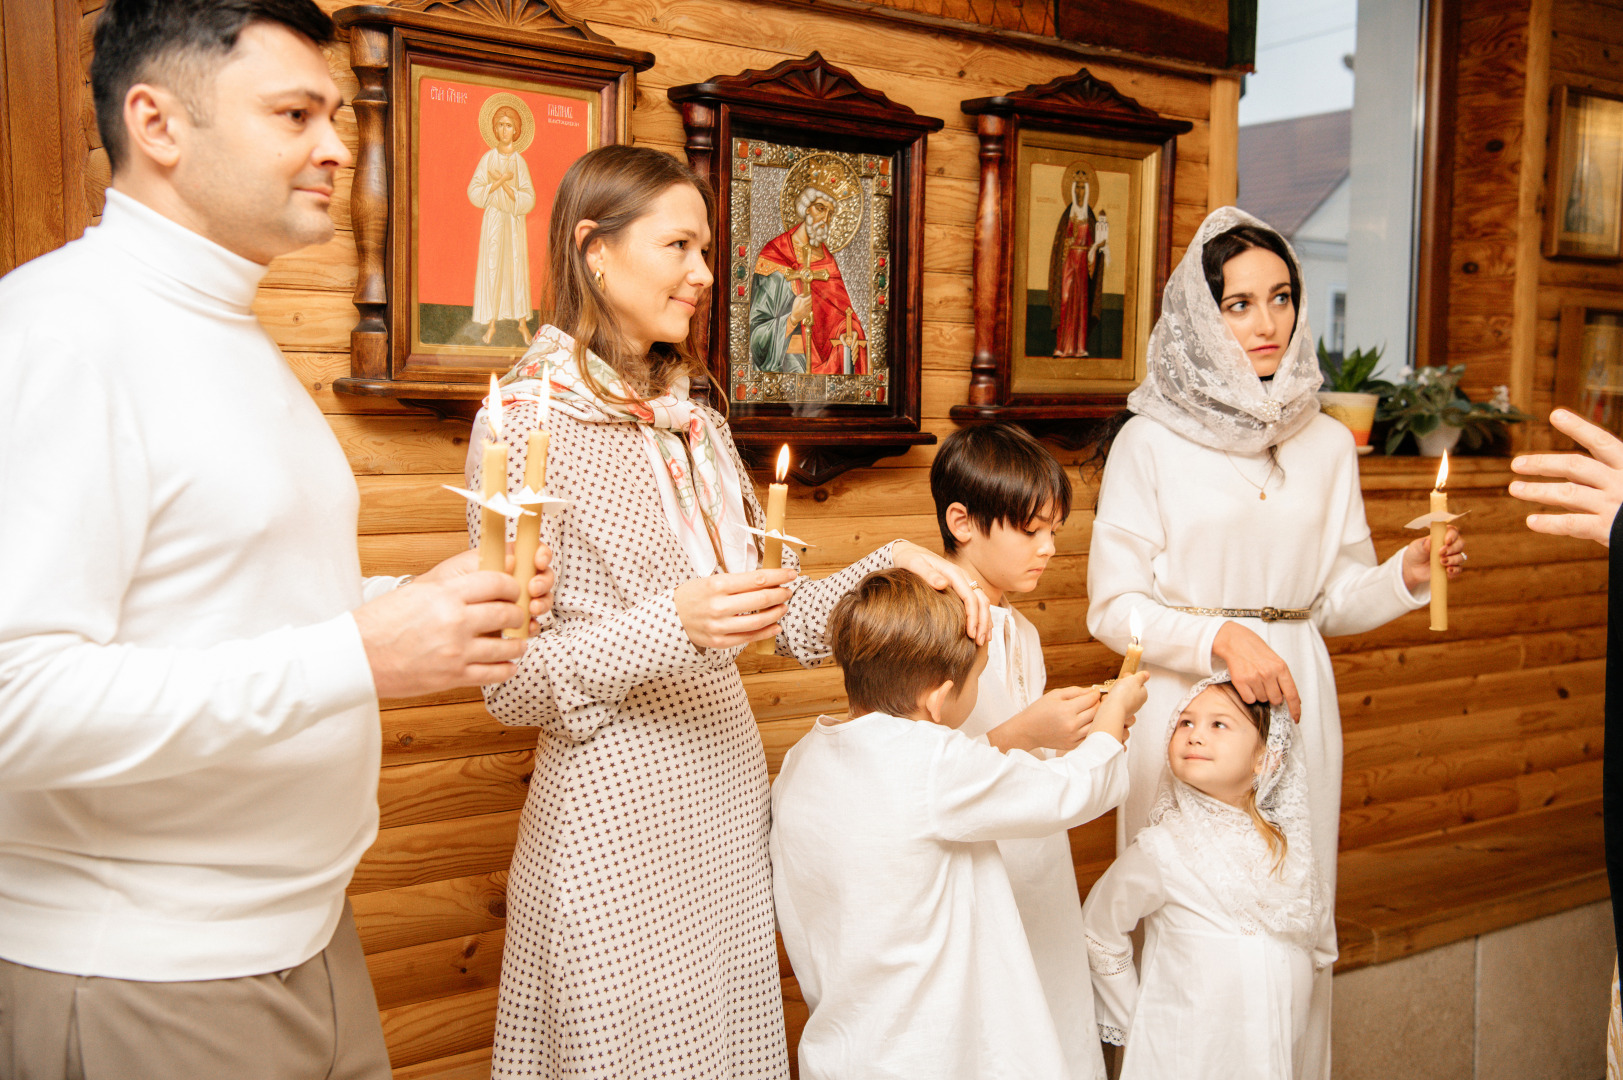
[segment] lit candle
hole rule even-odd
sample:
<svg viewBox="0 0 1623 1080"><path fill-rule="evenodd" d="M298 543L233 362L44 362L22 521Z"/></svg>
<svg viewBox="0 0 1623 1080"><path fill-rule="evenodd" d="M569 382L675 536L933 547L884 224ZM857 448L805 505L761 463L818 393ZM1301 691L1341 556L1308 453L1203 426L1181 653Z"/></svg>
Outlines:
<svg viewBox="0 0 1623 1080"><path fill-rule="evenodd" d="M1448 520L1436 520L1440 516L1446 518L1449 513L1446 493L1442 490L1446 482L1449 470L1448 456L1445 450L1438 472L1435 486L1430 497L1430 506L1433 519L1430 524L1430 570L1431 592L1430 605L1431 621L1430 628L1434 631L1444 631L1448 630L1447 589L1447 575L1442 560L1448 525Z"/></svg>
<svg viewBox="0 0 1623 1080"><path fill-rule="evenodd" d="M1130 641L1117 678L1123 678L1138 672L1143 649L1141 644L1142 630L1141 622L1137 609L1132 609L1129 616Z"/></svg>
<svg viewBox="0 0 1623 1080"><path fill-rule="evenodd" d="M789 463L789 448L784 444L777 459L775 482L769 486L765 518L765 529L768 534L775 532L782 536L785 532L785 524L788 489L785 481ZM769 536L764 541L762 566L766 569L779 569L782 564L783 541ZM751 643L748 649L752 654L772 656L775 652L775 642L772 638Z"/></svg>
<svg viewBox="0 0 1623 1080"><path fill-rule="evenodd" d="M483 449L481 480L481 494L487 499L496 494L506 494L507 444L503 442L501 396L494 373L490 380L490 391L487 406L487 424L490 436ZM479 569L505 572L506 538L506 520L500 513L482 507L479 552Z"/></svg>
<svg viewBox="0 0 1623 1080"><path fill-rule="evenodd" d="M530 624L530 601L529 586L535 574L535 558L540 545L541 513L519 518L516 532L514 577L519 589L518 605L524 622L523 629L510 628L503 635L511 638L527 637ZM544 494L550 438L548 428L550 417L550 379L543 368L538 413L538 428L528 435L524 482L527 489L537 495Z"/></svg>

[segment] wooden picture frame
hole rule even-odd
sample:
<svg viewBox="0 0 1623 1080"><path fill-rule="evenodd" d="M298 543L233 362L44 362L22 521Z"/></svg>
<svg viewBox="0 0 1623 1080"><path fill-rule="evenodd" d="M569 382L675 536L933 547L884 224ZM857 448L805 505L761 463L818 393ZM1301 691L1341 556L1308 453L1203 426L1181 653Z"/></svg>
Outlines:
<svg viewBox="0 0 1623 1080"><path fill-rule="evenodd" d="M1559 84L1552 91L1550 131L1549 186L1545 217L1544 255L1554 258L1617 261L1623 258L1623 97Z"/></svg>
<svg viewBox="0 0 1623 1080"><path fill-rule="evenodd" d="M715 185L718 209L714 242L716 279L701 346L712 378L703 393L727 410L735 440L747 459L757 463L790 445L792 475L811 485L935 437L920 430L921 386L922 238L926 137L944 123L902 107L814 53L804 59L669 89L668 96L681 108L690 164Z"/></svg>
<svg viewBox="0 0 1623 1080"><path fill-rule="evenodd" d="M1176 137L1193 129L1190 122L1161 117L1083 70L1009 95L966 100L962 110L976 117L982 164L980 208L975 241L975 348L967 403L950 410L959 423L1003 419L1042 428L1041 422L1103 417L1118 411L1143 376L1147 343L1170 267L1170 237Z"/></svg>
<svg viewBox="0 0 1623 1080"><path fill-rule="evenodd" d="M1570 410L1619 436L1623 436L1623 303L1614 298L1597 298L1595 303L1566 303L1560 310L1555 394L1553 404ZM1557 439L1565 446L1570 441L1558 435Z"/></svg>
<svg viewBox="0 0 1623 1080"><path fill-rule="evenodd" d="M338 392L401 398L445 414L469 414L488 389L489 374L508 371L546 315L538 307L545 280L545 242L552 195L566 167L588 149L628 140L635 73L653 65L652 54L620 48L542 0L409 0L392 6L364 5L339 10L334 21L349 35L352 65L361 87L354 100L360 142L350 205L360 271L354 300L360 316L351 336L351 375L333 382Z"/></svg>

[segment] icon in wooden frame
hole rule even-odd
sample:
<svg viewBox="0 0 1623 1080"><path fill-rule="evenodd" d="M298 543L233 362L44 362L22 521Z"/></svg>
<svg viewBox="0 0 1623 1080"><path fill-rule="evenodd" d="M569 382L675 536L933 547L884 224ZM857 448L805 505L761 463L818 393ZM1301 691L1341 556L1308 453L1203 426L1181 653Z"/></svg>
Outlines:
<svg viewBox="0 0 1623 1080"><path fill-rule="evenodd" d="M998 419L1033 422L1106 416L1120 409L1143 375L1147 342L1168 272L1176 138L1192 129L1191 122L1162 117L1083 71L1008 95L964 101L963 110L976 118L982 161L981 198L975 250L975 345L968 402L951 409L958 422Z"/></svg>
<svg viewBox="0 0 1623 1080"><path fill-rule="evenodd" d="M506 372L545 317L539 307L545 275L546 237L553 192L570 163L596 146L628 141L635 73L653 66L653 55L616 46L544 0L515 0L464 7L410 1L393 6L365 5L339 10L334 21L349 34L352 66L361 85L354 99L359 145L350 206L360 271L354 300L360 316L351 336L351 374L333 383L338 392L401 398L445 413L471 413L486 391L490 372Z"/></svg>
<svg viewBox="0 0 1623 1080"><path fill-rule="evenodd" d="M818 484L846 470L936 439L921 429L920 353L925 139L943 123L897 104L815 53L774 67L672 88L667 94L682 110L689 160L717 189L716 278L704 351L711 373L711 399L724 398L734 438L747 460L762 461L787 443L794 450L790 473L805 483Z"/></svg>
<svg viewBox="0 0 1623 1080"><path fill-rule="evenodd" d="M1552 90L1551 147L1544 252L1550 257L1616 261L1623 258L1623 97L1561 85Z"/></svg>

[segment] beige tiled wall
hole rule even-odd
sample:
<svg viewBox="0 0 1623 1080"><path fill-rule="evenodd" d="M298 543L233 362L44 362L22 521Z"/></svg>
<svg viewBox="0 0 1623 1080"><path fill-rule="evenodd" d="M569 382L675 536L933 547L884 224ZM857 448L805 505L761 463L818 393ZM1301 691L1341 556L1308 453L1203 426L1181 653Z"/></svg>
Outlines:
<svg viewBox="0 0 1623 1080"><path fill-rule="evenodd" d="M1605 1072L1605 1031L1614 949L1609 903L1597 903L1384 964L1359 969L1335 979L1334 1080L1602 1080Z"/></svg>

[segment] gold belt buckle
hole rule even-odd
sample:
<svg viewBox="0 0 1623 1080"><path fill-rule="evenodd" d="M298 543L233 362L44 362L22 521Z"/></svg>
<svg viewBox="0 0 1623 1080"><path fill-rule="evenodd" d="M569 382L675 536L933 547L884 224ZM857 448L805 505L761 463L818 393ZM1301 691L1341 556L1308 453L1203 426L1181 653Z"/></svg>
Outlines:
<svg viewBox="0 0 1623 1080"><path fill-rule="evenodd" d="M1281 610L1274 607L1267 607L1261 610L1260 617L1262 621L1269 623L1281 620Z"/></svg>

